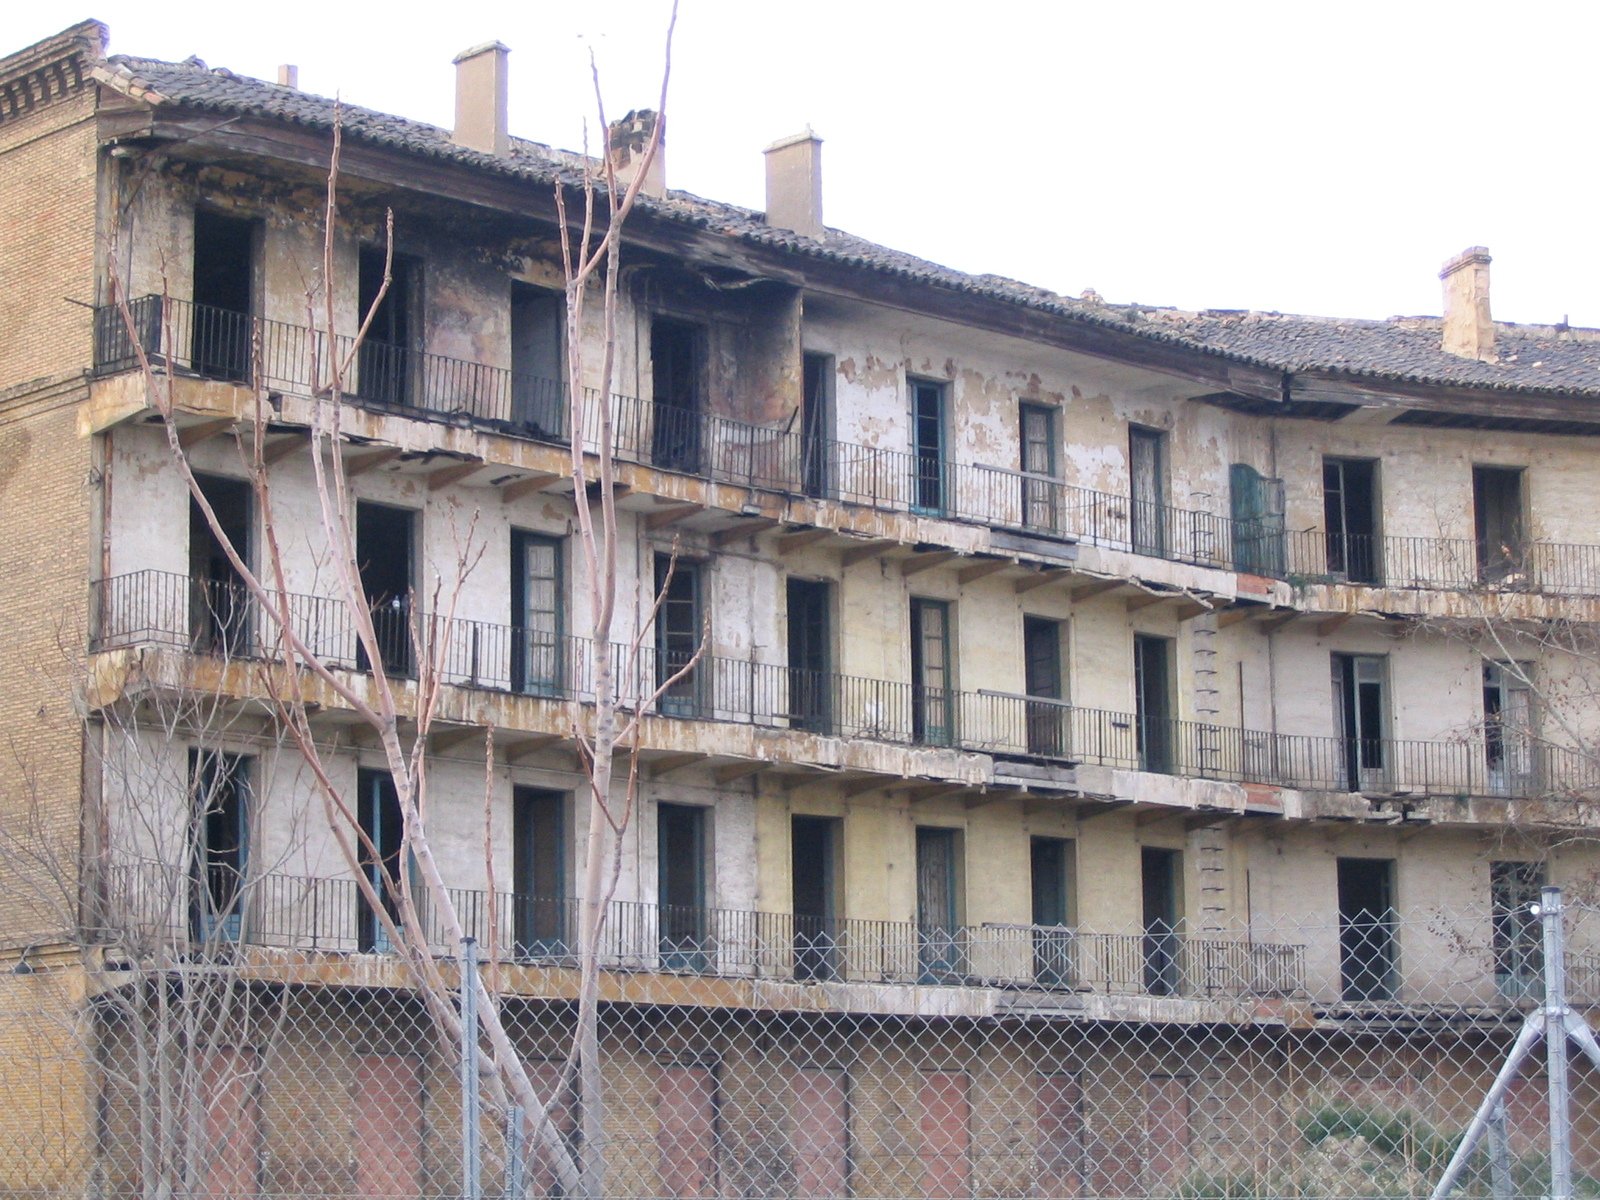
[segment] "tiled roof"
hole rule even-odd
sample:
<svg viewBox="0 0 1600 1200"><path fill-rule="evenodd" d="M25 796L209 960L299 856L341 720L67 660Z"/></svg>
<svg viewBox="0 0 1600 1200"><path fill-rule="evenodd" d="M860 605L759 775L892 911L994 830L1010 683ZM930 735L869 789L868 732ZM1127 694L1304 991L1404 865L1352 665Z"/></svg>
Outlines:
<svg viewBox="0 0 1600 1200"><path fill-rule="evenodd" d="M1031 285L993 275L969 275L831 228L819 239L767 225L760 212L673 191L663 201L641 196L640 210L784 252L841 263L979 297L1020 305L1061 317L1277 371L1337 373L1382 380L1538 393L1600 396L1600 331L1497 324L1498 362L1481 362L1443 352L1439 318L1394 318L1385 321L1349 320L1251 312L1193 312L1065 297ZM111 82L133 95L216 113L256 115L318 129L332 129L336 101L208 66L194 58L181 63L114 55L101 68ZM454 144L447 131L428 124L345 104L340 115L345 137L543 184L580 183L580 156L516 138L509 156L499 157Z"/></svg>

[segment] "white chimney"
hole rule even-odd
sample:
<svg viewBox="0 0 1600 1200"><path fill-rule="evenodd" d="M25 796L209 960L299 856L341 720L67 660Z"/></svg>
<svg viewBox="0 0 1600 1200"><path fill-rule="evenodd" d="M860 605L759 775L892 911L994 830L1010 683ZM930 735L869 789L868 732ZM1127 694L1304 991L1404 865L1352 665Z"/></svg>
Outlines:
<svg viewBox="0 0 1600 1200"><path fill-rule="evenodd" d="M298 90L298 66L293 64L280 64L277 70L277 83L282 86Z"/></svg>
<svg viewBox="0 0 1600 1200"><path fill-rule="evenodd" d="M507 112L508 47L496 40L463 51L453 59L456 69L456 112L452 140L459 145L495 155L507 155L510 147Z"/></svg>
<svg viewBox="0 0 1600 1200"><path fill-rule="evenodd" d="M822 140L808 126L803 132L776 141L764 151L766 163L766 221L770 226L787 229L815 238L823 237L821 168L820 161Z"/></svg>
<svg viewBox="0 0 1600 1200"><path fill-rule="evenodd" d="M608 146L620 188L629 187L641 167L651 137L660 118L654 110L640 108L609 124ZM664 125L641 189L643 194L659 199L666 195Z"/></svg>
<svg viewBox="0 0 1600 1200"><path fill-rule="evenodd" d="M1490 255L1486 248L1480 246L1469 248L1445 263L1440 273L1443 284L1444 309L1443 322L1443 349L1452 354L1487 361L1495 360L1495 329L1490 306Z"/></svg>

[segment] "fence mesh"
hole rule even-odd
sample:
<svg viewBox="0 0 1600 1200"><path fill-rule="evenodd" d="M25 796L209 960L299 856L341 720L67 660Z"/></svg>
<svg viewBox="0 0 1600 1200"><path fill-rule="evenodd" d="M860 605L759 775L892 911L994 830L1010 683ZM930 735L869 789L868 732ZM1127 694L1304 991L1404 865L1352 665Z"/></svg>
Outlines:
<svg viewBox="0 0 1600 1200"><path fill-rule="evenodd" d="M1007 970L988 974L971 944L925 936L909 948L922 970L877 981L829 969L830 939L813 937L788 955L737 957L671 940L653 920L654 953L600 963L595 1086L573 1060L580 972L570 947L515 945L480 968L491 1002L478 1040L477 1137L463 1117L462 1047L447 1031L459 1005L460 952L430 958L441 989L418 988L418 969L380 947L309 950L222 926L212 938L115 935L66 958L43 956L0 978L4 1086L0 1183L10 1195L174 1196L1061 1197L1427 1197L1543 990L1538 921L1523 908L1332 915L1197 935L1161 926L1126 933L1130 965L1122 986L1108 986L1071 929L1006 929ZM1543 1043L1519 1071L1456 1193L1498 1199L1547 1195L1550 1147ZM1570 1068L1574 1193L1600 1197L1600 1074L1574 1050ZM1565 921L1573 1009L1592 1019L1600 921L1570 905ZM507 1046L531 1091L508 1087Z"/></svg>

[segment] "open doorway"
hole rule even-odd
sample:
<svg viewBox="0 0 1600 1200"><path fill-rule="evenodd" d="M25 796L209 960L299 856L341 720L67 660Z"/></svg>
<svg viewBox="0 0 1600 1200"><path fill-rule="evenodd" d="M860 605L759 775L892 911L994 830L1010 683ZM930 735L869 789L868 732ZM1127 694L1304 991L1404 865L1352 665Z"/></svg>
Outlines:
<svg viewBox="0 0 1600 1200"><path fill-rule="evenodd" d="M693 474L701 471L702 431L705 409L706 330L700 325L657 316L651 323L652 395L652 464L659 468Z"/></svg>
<svg viewBox="0 0 1600 1200"><path fill-rule="evenodd" d="M224 215L197 208L194 216L192 366L202 377L245 383L250 379L251 334L258 222Z"/></svg>
<svg viewBox="0 0 1600 1200"><path fill-rule="evenodd" d="M379 897L382 909L393 922L398 920L398 888L401 884L403 825L397 790L389 771L362 769L358 773L358 822L370 845L365 842L359 847L362 871ZM360 951L384 953L392 949L392 943L377 910L358 891L358 947Z"/></svg>
<svg viewBox="0 0 1600 1200"><path fill-rule="evenodd" d="M565 423L563 342L565 326L565 299L563 294L517 281L511 281L511 421L523 433L536 438L560 439Z"/></svg>
<svg viewBox="0 0 1600 1200"><path fill-rule="evenodd" d="M250 594L194 496L189 499L189 530L190 630L192 645L197 652L232 657L247 654L251 649ZM253 498L251 485L243 480L197 473L196 480L226 539L247 565L251 562L253 545Z"/></svg>
<svg viewBox="0 0 1600 1200"><path fill-rule="evenodd" d="M1340 939L1341 995L1345 1001L1389 1001L1395 996L1396 932L1393 893L1393 859L1339 858L1336 865Z"/></svg>
<svg viewBox="0 0 1600 1200"><path fill-rule="evenodd" d="M1175 730L1172 715L1173 704L1172 643L1170 639L1149 635L1134 635L1135 726L1136 748L1140 770L1155 773L1171 773L1174 769Z"/></svg>
<svg viewBox="0 0 1600 1200"><path fill-rule="evenodd" d="M1035 836L1030 841L1030 872L1035 983L1043 987L1070 986L1074 980L1072 954L1075 918L1075 843L1069 839Z"/></svg>
<svg viewBox="0 0 1600 1200"><path fill-rule="evenodd" d="M792 578L787 579L787 624L790 720L794 728L826 733L831 729L833 681L831 671L831 585L826 581Z"/></svg>
<svg viewBox="0 0 1600 1200"><path fill-rule="evenodd" d="M390 405L413 405L420 372L415 370L415 352L420 346L421 318L421 262L413 257L396 253L388 263L390 276L387 288L383 287L387 253L382 246L362 246L358 260L358 305L363 320L370 311L373 319L359 351L357 388L363 400Z"/></svg>
<svg viewBox="0 0 1600 1200"><path fill-rule="evenodd" d="M1181 974L1181 945L1179 932L1181 916L1181 851L1144 846L1141 852L1141 863L1144 981L1145 990L1153 995L1173 995L1179 991Z"/></svg>
<svg viewBox="0 0 1600 1200"><path fill-rule="evenodd" d="M513 917L515 952L518 957L562 955L570 953L569 910L566 894L566 870L568 847L565 833L567 794L544 788L518 786L513 789L512 833L513 847Z"/></svg>
<svg viewBox="0 0 1600 1200"><path fill-rule="evenodd" d="M1485 582L1500 582L1525 570L1523 471L1519 468L1473 466L1473 494L1477 560L1479 579Z"/></svg>
<svg viewBox="0 0 1600 1200"><path fill-rule="evenodd" d="M410 510L360 500L356 510L356 545L360 578L372 619L382 666L389 673L400 677L414 674L411 617L415 569L416 514ZM364 645L358 647L358 669L371 670L371 662Z"/></svg>
<svg viewBox="0 0 1600 1200"><path fill-rule="evenodd" d="M664 970L705 971L709 966L710 943L706 903L707 845L707 809L701 806L661 803L657 810L658 898L659 946Z"/></svg>
<svg viewBox="0 0 1600 1200"><path fill-rule="evenodd" d="M1387 790L1387 702L1386 662L1383 656L1334 653L1332 657L1332 679L1336 737L1340 739L1344 762L1345 785L1350 791L1371 792Z"/></svg>
<svg viewBox="0 0 1600 1200"><path fill-rule="evenodd" d="M1378 584L1381 580L1381 562L1379 534L1378 464L1371 460L1325 458L1323 465L1325 548L1327 570L1331 576L1353 583Z"/></svg>
<svg viewBox="0 0 1600 1200"><path fill-rule="evenodd" d="M792 893L795 928L795 978L805 980L836 979L839 975L838 870L837 866L840 822L837 818L794 816L791 823Z"/></svg>

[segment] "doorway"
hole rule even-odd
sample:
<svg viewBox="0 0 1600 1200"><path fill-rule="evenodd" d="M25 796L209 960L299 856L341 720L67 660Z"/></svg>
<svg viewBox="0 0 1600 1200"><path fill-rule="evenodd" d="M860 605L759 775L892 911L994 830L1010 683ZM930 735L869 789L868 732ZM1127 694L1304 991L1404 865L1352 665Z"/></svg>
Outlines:
<svg viewBox="0 0 1600 1200"><path fill-rule="evenodd" d="M1354 792L1385 791L1389 783L1386 770L1387 728L1386 663L1383 656L1334 653L1332 657L1332 677L1335 717L1335 733L1342 747L1345 787Z"/></svg>
<svg viewBox="0 0 1600 1200"><path fill-rule="evenodd" d="M837 818L794 816L791 821L792 894L795 929L795 978L802 980L826 980L839 978L838 952L841 943L837 901L839 832L841 823Z"/></svg>
<svg viewBox="0 0 1600 1200"><path fill-rule="evenodd" d="M806 495L814 498L834 495L832 421L834 362L833 356L807 353L803 359L803 402L801 442L802 487Z"/></svg>
<svg viewBox="0 0 1600 1200"><path fill-rule="evenodd" d="M190 350L193 369L202 377L241 383L250 381L253 300L258 223L197 208L194 215L193 312Z"/></svg>
<svg viewBox="0 0 1600 1200"><path fill-rule="evenodd" d="M1379 534L1378 464L1372 460L1325 458L1323 465L1325 549L1327 571L1332 577L1353 583L1376 584L1381 582L1381 562Z"/></svg>
<svg viewBox="0 0 1600 1200"><path fill-rule="evenodd" d="M190 750L189 771L195 837L190 914L191 938L203 946L240 940L245 921L244 904L250 845L250 758L213 751Z"/></svg>
<svg viewBox="0 0 1600 1200"><path fill-rule="evenodd" d="M1519 468L1473 466L1473 493L1478 576L1481 582L1501 582L1525 570L1523 471Z"/></svg>
<svg viewBox="0 0 1600 1200"><path fill-rule="evenodd" d="M912 457L911 506L914 511L926 514L943 514L947 505L946 390L944 384L912 380L909 385L911 405Z"/></svg>
<svg viewBox="0 0 1600 1200"><path fill-rule="evenodd" d="M1166 638L1148 635L1134 635L1135 717L1136 750L1140 771L1169 774L1173 771L1174 728L1172 705L1171 640Z"/></svg>
<svg viewBox="0 0 1600 1200"><path fill-rule="evenodd" d="M790 721L793 728L825 733L831 730L832 721L831 628L831 585L825 581L792 578L787 579L787 628Z"/></svg>
<svg viewBox="0 0 1600 1200"><path fill-rule="evenodd" d="M1483 667L1483 689L1485 756L1490 787L1496 794L1520 796L1534 795L1538 784L1535 762L1534 712L1531 662L1484 662Z"/></svg>
<svg viewBox="0 0 1600 1200"><path fill-rule="evenodd" d="M1021 505L1023 526L1030 531L1052 534L1058 531L1056 467L1056 414L1054 408L1024 403L1019 408L1020 463L1023 475L1021 482Z"/></svg>
<svg viewBox="0 0 1600 1200"><path fill-rule="evenodd" d="M1167 495L1166 435L1160 431L1134 426L1129 429L1130 473L1130 543L1135 553L1160 557L1166 553Z"/></svg>
<svg viewBox="0 0 1600 1200"><path fill-rule="evenodd" d="M1071 712L1065 705L1062 622L1034 616L1023 616L1025 692L1029 699L1026 705L1027 744L1029 753L1049 757L1064 757L1068 752L1068 719Z"/></svg>
<svg viewBox="0 0 1600 1200"><path fill-rule="evenodd" d="M916 867L917 913L920 973L923 982L948 981L965 975L965 956L960 916L959 831L944 828L916 827Z"/></svg>
<svg viewBox="0 0 1600 1200"><path fill-rule="evenodd" d="M379 898L383 912L394 922L398 922L398 889L402 870L403 820L394 779L387 771L360 769L358 773L358 822L367 839L359 847L361 869ZM392 949L392 943L381 919L364 894L358 893L358 949L362 952L385 953Z"/></svg>
<svg viewBox="0 0 1600 1200"><path fill-rule="evenodd" d="M706 809L700 806L660 803L657 809L659 948L664 970L705 971L709 965L708 914L706 910Z"/></svg>
<svg viewBox="0 0 1600 1200"><path fill-rule="evenodd" d="M1149 994L1161 996L1177 994L1180 986L1181 960L1180 922L1181 916L1181 851L1144 846L1141 851L1144 987Z"/></svg>
<svg viewBox="0 0 1600 1200"><path fill-rule="evenodd" d="M512 835L513 841L513 918L515 953L520 957L570 954L569 909L566 893L566 794L554 790L519 786L513 789Z"/></svg>
<svg viewBox="0 0 1600 1200"><path fill-rule="evenodd" d="M414 673L412 631L412 596L415 574L416 513L411 510L358 500L356 508L356 547L360 578L372 620L380 661L386 673L407 678ZM366 646L357 644L357 669L371 670L372 664Z"/></svg>
<svg viewBox="0 0 1600 1200"><path fill-rule="evenodd" d="M652 385L653 389L652 464L658 468L694 474L701 471L705 388L706 332L700 325L658 317L651 324Z"/></svg>
<svg viewBox="0 0 1600 1200"><path fill-rule="evenodd" d="M1337 863L1337 890L1340 938L1341 994L1345 1001L1390 1001L1395 996L1396 928L1393 900L1393 859L1338 858Z"/></svg>
<svg viewBox="0 0 1600 1200"><path fill-rule="evenodd" d="M910 609L913 741L926 745L950 745L954 740L954 698L952 690L950 643L950 605L943 601L912 598Z"/></svg>
<svg viewBox="0 0 1600 1200"><path fill-rule="evenodd" d="M190 627L191 643L196 652L231 657L249 654L251 647L251 599L247 587L222 548L223 544L206 518L197 499L191 494L189 501L189 531ZM196 480L228 543L247 565L253 557L253 496L250 484L242 480L197 473Z"/></svg>
<svg viewBox="0 0 1600 1200"><path fill-rule="evenodd" d="M394 254L389 264L390 279L386 290L383 285L386 262L385 247L363 246L358 255L358 295L359 315L364 321L371 312L371 324L358 352L358 392L365 401L391 405L408 405L418 402L414 393L419 380L413 364L414 351L420 342L421 263L410 255Z"/></svg>
<svg viewBox="0 0 1600 1200"><path fill-rule="evenodd" d="M511 400L510 421L526 436L559 441L565 424L565 373L563 353L565 326L565 300L563 294L513 280L511 284Z"/></svg>
<svg viewBox="0 0 1600 1200"><path fill-rule="evenodd" d="M657 621L655 684L662 688L680 671L694 663L688 673L665 689L658 701L661 712L671 716L692 717L701 715L704 707L703 681L712 677L710 666L694 661L701 644L704 630L702 564L667 554L656 554L654 579L655 595L662 597Z"/></svg>
<svg viewBox="0 0 1600 1200"><path fill-rule="evenodd" d="M1075 978L1072 955L1075 918L1074 872L1075 844L1072 840L1052 837L1032 837L1030 844L1031 922L1033 926L1034 981L1040 987L1072 986Z"/></svg>
<svg viewBox="0 0 1600 1200"><path fill-rule="evenodd" d="M513 529L512 533L511 598L513 625L512 689L546 696L561 695L566 681L564 623L563 539Z"/></svg>

